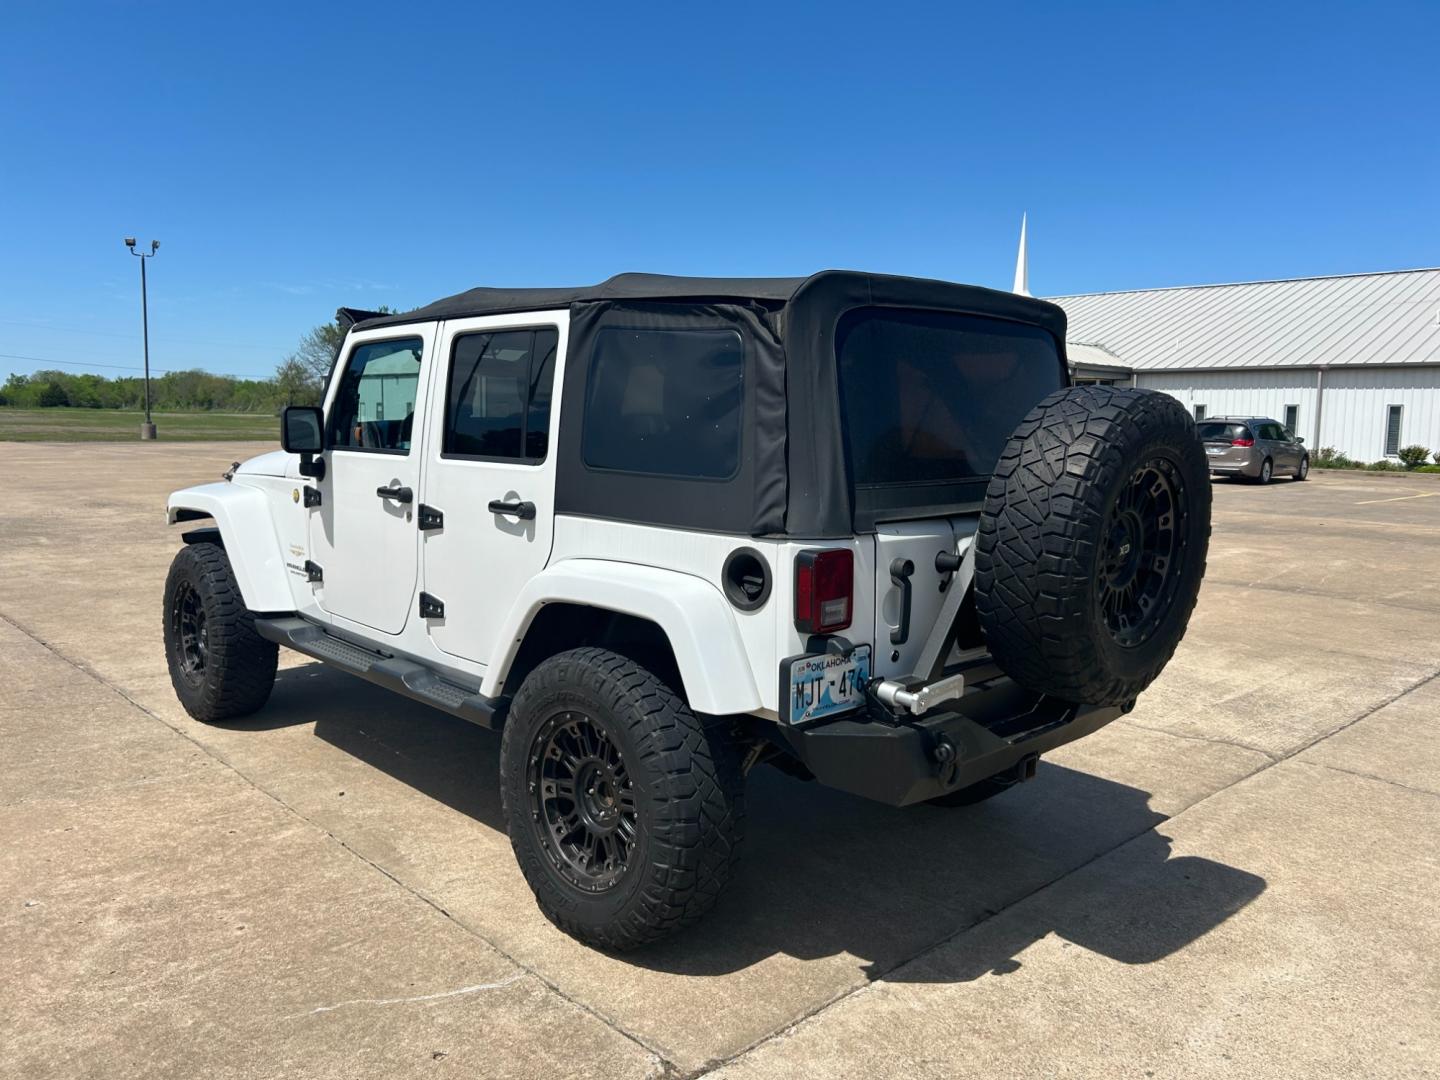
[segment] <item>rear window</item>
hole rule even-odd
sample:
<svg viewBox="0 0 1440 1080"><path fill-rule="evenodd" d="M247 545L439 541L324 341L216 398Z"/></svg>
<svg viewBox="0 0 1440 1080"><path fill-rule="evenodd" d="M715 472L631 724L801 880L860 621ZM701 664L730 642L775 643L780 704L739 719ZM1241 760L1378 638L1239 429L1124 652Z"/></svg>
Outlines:
<svg viewBox="0 0 1440 1080"><path fill-rule="evenodd" d="M1251 438L1249 430L1244 424L1217 422L1208 422L1197 425L1197 434L1201 441L1232 441L1236 439Z"/></svg>
<svg viewBox="0 0 1440 1080"><path fill-rule="evenodd" d="M856 487L913 487L971 480L991 473L1010 434L1033 405L1062 385L1062 368L1053 336L1037 327L978 316L868 307L847 313L836 329L836 351L851 477ZM922 495L915 502L931 501Z"/></svg>

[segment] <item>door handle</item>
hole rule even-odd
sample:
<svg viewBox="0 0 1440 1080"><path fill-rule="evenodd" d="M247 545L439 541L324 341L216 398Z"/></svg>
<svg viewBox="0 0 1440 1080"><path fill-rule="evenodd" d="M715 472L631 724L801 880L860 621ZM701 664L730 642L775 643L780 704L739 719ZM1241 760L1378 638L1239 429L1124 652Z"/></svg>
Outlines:
<svg viewBox="0 0 1440 1080"><path fill-rule="evenodd" d="M403 504L410 504L413 500L413 494L412 489L406 486L395 485L377 487L376 492L377 496L384 499L392 499Z"/></svg>
<svg viewBox="0 0 1440 1080"><path fill-rule="evenodd" d="M534 502L524 501L509 502L501 500L491 500L488 505L489 511L494 514L512 515L521 520L533 520L537 514Z"/></svg>
<svg viewBox="0 0 1440 1080"><path fill-rule="evenodd" d="M890 575L892 583L901 589L901 609L898 625L891 631L890 640L892 644L904 644L908 639L911 618L912 598L912 586L910 578L915 569L913 561L905 558L894 558L890 566Z"/></svg>

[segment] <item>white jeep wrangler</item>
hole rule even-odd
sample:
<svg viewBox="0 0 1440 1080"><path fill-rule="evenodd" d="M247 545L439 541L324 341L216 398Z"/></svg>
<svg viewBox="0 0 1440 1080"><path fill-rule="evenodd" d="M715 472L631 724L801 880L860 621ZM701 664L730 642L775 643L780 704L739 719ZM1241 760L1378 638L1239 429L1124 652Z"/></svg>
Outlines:
<svg viewBox="0 0 1440 1080"><path fill-rule="evenodd" d="M830 271L802 279L693 279L624 274L587 289L474 289L401 316L341 311L352 322L320 407L286 409L281 450L240 464L221 481L171 495L169 521L214 520L186 534L165 586L164 636L173 684L184 707L202 722L233 720L266 704L281 644L482 726L502 730L500 783L512 847L544 913L565 931L606 949L634 947L684 927L710 908L731 872L743 830L743 776L760 762L889 804L977 802L1033 775L1038 755L1119 717L1164 667L1185 630L1203 574L1211 517L1207 464L1187 412L1167 395L1107 387L1068 387L1062 310L1042 301L958 284Z"/></svg>

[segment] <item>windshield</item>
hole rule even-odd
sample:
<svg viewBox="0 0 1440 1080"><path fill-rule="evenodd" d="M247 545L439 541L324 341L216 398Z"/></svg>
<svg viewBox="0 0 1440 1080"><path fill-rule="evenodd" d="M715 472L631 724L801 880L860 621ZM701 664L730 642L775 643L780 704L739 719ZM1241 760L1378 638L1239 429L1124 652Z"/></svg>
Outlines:
<svg viewBox="0 0 1440 1080"><path fill-rule="evenodd" d="M863 308L848 313L837 327L836 350L850 470L860 506L865 488L908 489L911 496L878 500L887 507L952 502L957 494L934 489L989 476L1015 426L1043 396L1063 386L1063 370L1052 335L1038 327L978 316L884 308Z"/></svg>

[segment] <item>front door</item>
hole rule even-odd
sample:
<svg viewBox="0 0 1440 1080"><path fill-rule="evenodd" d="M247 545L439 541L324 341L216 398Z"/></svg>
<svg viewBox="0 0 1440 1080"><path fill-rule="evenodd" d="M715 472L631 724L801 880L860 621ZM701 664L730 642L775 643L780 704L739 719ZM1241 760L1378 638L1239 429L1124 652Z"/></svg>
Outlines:
<svg viewBox="0 0 1440 1080"><path fill-rule="evenodd" d="M444 653L487 664L501 625L523 586L548 563L552 543L557 402L552 404L553 392L561 383L569 313L549 312L494 316L445 322L441 333L434 393L444 399L430 413L424 495L426 517L422 543L423 589L443 605L444 615L427 620L431 639Z"/></svg>
<svg viewBox="0 0 1440 1080"><path fill-rule="evenodd" d="M322 575L316 601L326 612L387 634L399 634L414 604L419 544L414 515L419 486L426 375L435 340L435 323L352 335L332 386L327 416L326 476L312 485L320 490L321 504L310 511L309 533L311 557Z"/></svg>

